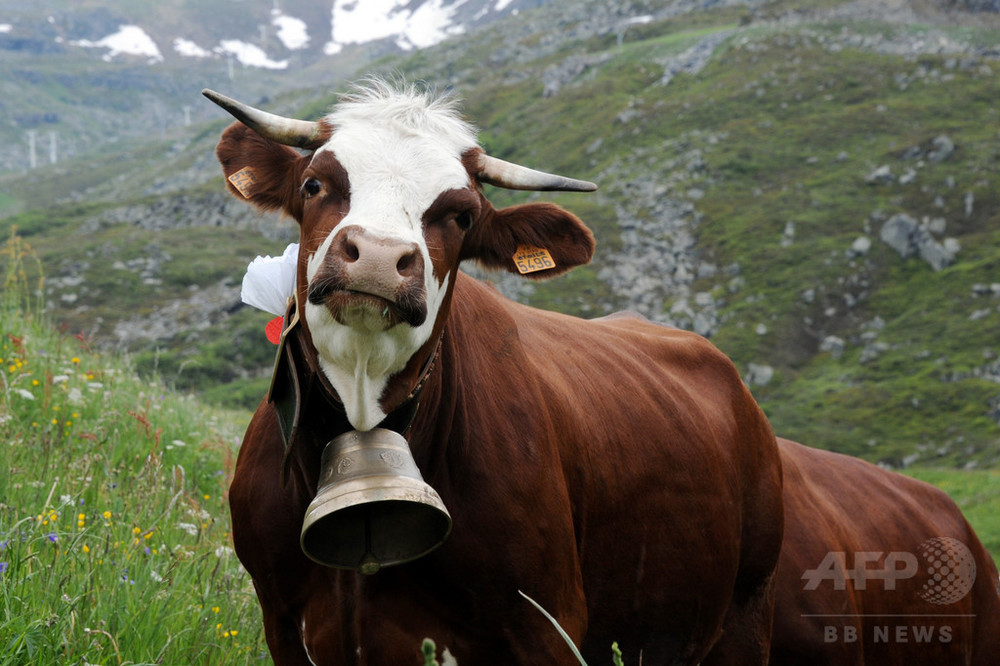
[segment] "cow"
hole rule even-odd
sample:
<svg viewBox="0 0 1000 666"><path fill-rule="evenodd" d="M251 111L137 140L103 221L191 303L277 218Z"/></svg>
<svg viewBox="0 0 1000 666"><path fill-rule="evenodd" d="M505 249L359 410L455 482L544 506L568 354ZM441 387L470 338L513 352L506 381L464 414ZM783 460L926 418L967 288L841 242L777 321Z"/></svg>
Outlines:
<svg viewBox="0 0 1000 666"><path fill-rule="evenodd" d="M428 637L462 665L577 664L569 645L522 594L539 603L592 663L607 662L614 641L632 664L764 664L768 656L774 580L782 533L781 469L774 433L729 359L702 337L623 315L588 321L519 304L458 269L462 260L536 279L555 276L590 261L595 245L592 233L575 215L552 203L534 202L497 209L486 199L482 185L537 191L589 191L595 185L529 169L486 154L453 99L410 84L374 79L357 84L318 122L283 118L207 90L207 96L238 119L223 134L216 151L231 193L261 210L282 211L300 225L297 279L285 333L287 376L258 407L245 433L229 493L235 551L256 586L270 652L276 664L422 664L421 644ZM388 430L404 437L420 474L451 514L450 534L436 550L395 566L328 566L302 550L303 517L318 491L327 442ZM299 396L291 406L273 394Z"/></svg>
<svg viewBox="0 0 1000 666"><path fill-rule="evenodd" d="M775 666L846 666L855 665L902 666L917 664L986 666L1000 663L1000 590L996 566L954 502L940 490L928 484L845 455L814 449L779 438L784 474L785 537L777 572L777 593L770 663Z"/></svg>

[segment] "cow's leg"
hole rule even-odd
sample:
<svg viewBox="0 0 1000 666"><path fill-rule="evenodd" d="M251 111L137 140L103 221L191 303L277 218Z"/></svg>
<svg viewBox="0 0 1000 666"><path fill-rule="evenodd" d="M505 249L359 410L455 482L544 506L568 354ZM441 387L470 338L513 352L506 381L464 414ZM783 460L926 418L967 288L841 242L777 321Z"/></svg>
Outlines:
<svg viewBox="0 0 1000 666"><path fill-rule="evenodd" d="M723 622L722 633L702 663L707 666L722 665L762 665L768 663L776 595L776 571L783 539L784 525L780 476L774 473L781 468L776 464L758 468L762 471L757 484L752 484L746 497L740 563L730 604ZM777 459L777 448L770 447L767 451Z"/></svg>
<svg viewBox="0 0 1000 666"><path fill-rule="evenodd" d="M276 666L313 666L322 662L313 660L307 652L302 637L300 629L291 615L274 612L271 608L261 603L265 635L269 651Z"/></svg>
<svg viewBox="0 0 1000 666"><path fill-rule="evenodd" d="M775 596L773 576L768 576L765 580L744 594L736 593L724 620L722 634L705 659L700 663L704 666L739 665L762 665L768 663Z"/></svg>

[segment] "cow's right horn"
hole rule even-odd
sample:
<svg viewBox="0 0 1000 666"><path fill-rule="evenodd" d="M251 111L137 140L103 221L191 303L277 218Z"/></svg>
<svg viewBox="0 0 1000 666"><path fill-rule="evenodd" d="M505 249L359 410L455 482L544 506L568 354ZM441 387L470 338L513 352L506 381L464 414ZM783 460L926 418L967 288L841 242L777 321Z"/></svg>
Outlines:
<svg viewBox="0 0 1000 666"><path fill-rule="evenodd" d="M484 152L480 152L478 158L478 168L477 179L481 182L508 189L536 191L570 191L587 192L594 191L598 188L595 183L565 177L535 170L488 155Z"/></svg>
<svg viewBox="0 0 1000 666"><path fill-rule="evenodd" d="M310 150L320 147L330 138L331 133L329 127L321 122L297 120L269 113L245 104L209 89L203 89L202 94L206 97L262 136L281 144Z"/></svg>
<svg viewBox="0 0 1000 666"><path fill-rule="evenodd" d="M317 494L306 510L300 537L301 548L308 557L322 565L356 570L366 574L373 574L383 567L407 562L425 555L442 544L451 530L452 520L437 492L424 481L404 437L392 430L377 428L364 432L353 430L338 436L327 444L322 454Z"/></svg>

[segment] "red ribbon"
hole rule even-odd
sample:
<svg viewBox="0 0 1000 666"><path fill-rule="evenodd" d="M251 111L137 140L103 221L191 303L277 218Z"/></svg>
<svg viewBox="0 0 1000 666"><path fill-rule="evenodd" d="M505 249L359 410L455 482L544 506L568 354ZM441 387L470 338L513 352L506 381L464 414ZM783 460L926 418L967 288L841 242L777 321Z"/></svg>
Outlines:
<svg viewBox="0 0 1000 666"><path fill-rule="evenodd" d="M265 328L265 333L268 340L275 345L279 344L283 326L284 318L279 316L268 322Z"/></svg>

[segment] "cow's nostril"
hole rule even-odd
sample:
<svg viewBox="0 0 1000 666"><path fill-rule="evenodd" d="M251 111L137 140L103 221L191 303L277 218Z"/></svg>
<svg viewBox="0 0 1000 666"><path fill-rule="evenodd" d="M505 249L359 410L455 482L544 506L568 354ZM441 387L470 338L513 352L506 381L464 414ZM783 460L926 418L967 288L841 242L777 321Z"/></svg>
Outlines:
<svg viewBox="0 0 1000 666"><path fill-rule="evenodd" d="M351 262L355 262L359 259L360 253L356 244L350 240L346 240L344 244L344 255L347 261Z"/></svg>
<svg viewBox="0 0 1000 666"><path fill-rule="evenodd" d="M406 253L397 261L396 268L397 272L402 275L404 274L416 264L416 253Z"/></svg>

